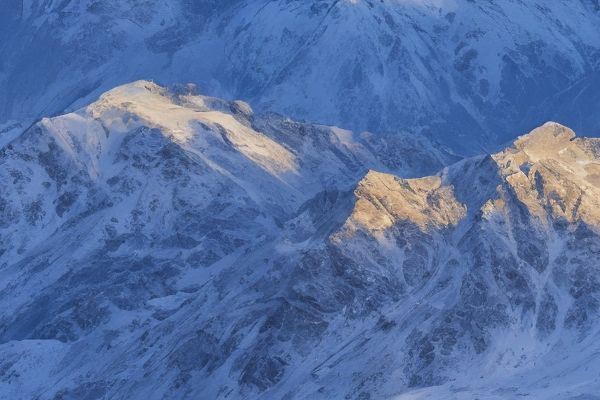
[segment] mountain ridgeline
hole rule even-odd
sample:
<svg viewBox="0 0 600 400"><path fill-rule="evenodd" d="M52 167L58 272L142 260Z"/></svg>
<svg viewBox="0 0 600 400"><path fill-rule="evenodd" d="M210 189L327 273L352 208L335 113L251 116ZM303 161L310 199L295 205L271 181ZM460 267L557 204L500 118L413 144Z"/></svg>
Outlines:
<svg viewBox="0 0 600 400"><path fill-rule="evenodd" d="M271 113L255 113L247 103L197 95L187 86L164 88L144 80L112 89L91 104L66 115L43 119L21 133L8 129L0 137L0 393L11 399L152 399L167 398L264 399L496 398L583 399L598 393L600 306L600 139L579 137L566 126L550 122L519 138L500 152L458 160L437 144L418 136L370 134L299 122Z"/></svg>

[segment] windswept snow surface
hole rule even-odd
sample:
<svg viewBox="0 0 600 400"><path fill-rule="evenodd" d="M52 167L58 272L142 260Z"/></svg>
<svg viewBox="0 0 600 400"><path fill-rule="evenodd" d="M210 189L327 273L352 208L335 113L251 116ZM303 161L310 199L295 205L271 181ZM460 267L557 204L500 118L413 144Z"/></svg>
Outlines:
<svg viewBox="0 0 600 400"><path fill-rule="evenodd" d="M249 104L196 95L190 85L167 89L144 80L115 88L78 111L43 120L24 130L3 129L0 161L0 399L426 399L593 399L600 390L600 295L598 255L600 251L600 140L580 137L559 123L548 123L523 136L498 153L451 162L451 157L416 136L360 134L337 128L301 123L273 114L255 114Z"/></svg>
<svg viewBox="0 0 600 400"><path fill-rule="evenodd" d="M0 123L9 120L31 120L75 110L115 86L138 79L150 79L167 84L185 81L198 83L205 93L249 101L260 111L275 111L289 116L360 131L393 132L400 127L414 133L426 135L465 155L485 152L550 119L596 135L600 134L600 118L597 112L600 101L600 7L597 0L512 0L494 1L440 0L313 0L309 1L219 0L32 0L6 2L0 11Z"/></svg>

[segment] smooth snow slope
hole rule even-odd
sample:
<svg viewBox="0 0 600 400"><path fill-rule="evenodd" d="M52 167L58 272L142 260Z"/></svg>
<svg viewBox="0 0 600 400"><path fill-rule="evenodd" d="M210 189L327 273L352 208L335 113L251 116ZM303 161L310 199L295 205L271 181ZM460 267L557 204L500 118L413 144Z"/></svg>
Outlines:
<svg viewBox="0 0 600 400"><path fill-rule="evenodd" d="M488 150L552 118L589 134L600 134L600 120L596 111L600 100L600 9L597 0L514 0L483 2L457 0L389 1L355 0L269 1L155 0L32 0L10 3L0 11L0 122L7 120L30 120L79 108L112 87L140 78L166 83L193 81L212 94L249 101L260 111L276 111L290 116L360 131L387 132L402 129L426 135L464 154L476 154Z"/></svg>

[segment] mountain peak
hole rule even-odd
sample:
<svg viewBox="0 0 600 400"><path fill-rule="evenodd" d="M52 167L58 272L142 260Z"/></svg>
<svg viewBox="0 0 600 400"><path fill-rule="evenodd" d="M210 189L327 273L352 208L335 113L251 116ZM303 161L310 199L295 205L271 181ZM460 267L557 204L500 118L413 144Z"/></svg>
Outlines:
<svg viewBox="0 0 600 400"><path fill-rule="evenodd" d="M456 200L452 187L443 185L441 177L437 175L412 179L403 179L390 174L373 171L369 171L367 175L360 181L355 192L357 198L355 207L345 229L349 234L358 229L363 229L375 233L382 233L400 223L410 223L424 231L435 229L442 229L457 224L465 214L466 208Z"/></svg>
<svg viewBox="0 0 600 400"><path fill-rule="evenodd" d="M24 0L4 1L0 10L0 399L172 399L259 400L520 398L552 400L600 398L600 140L581 137L555 120L589 136L600 133L600 0Z"/></svg>
<svg viewBox="0 0 600 400"><path fill-rule="evenodd" d="M558 157L560 152L571 145L571 143L576 137L575 132L569 128L555 122L548 122L543 125L535 129L529 133L518 138L514 143L515 148L525 152L534 159L545 158L553 158Z"/></svg>

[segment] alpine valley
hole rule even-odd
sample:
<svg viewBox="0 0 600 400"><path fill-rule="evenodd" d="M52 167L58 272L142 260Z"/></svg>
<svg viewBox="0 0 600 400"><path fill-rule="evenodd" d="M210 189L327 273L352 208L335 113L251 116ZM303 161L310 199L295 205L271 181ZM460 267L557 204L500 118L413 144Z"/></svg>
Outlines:
<svg viewBox="0 0 600 400"><path fill-rule="evenodd" d="M0 8L0 400L153 400L164 399L233 400L392 399L399 400L600 400L600 138L600 30L599 0L221 0L8 0Z"/></svg>

